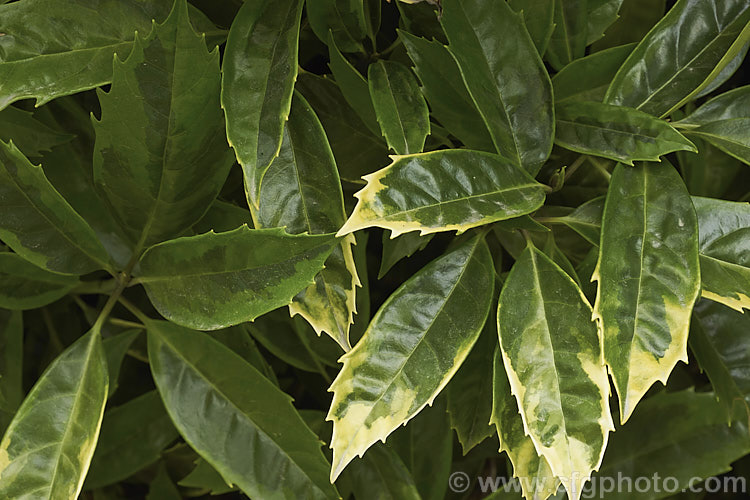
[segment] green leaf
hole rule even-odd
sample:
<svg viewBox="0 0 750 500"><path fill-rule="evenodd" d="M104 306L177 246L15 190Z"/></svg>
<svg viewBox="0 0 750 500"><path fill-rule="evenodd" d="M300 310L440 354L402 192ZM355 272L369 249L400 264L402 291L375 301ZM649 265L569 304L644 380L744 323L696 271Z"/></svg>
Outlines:
<svg viewBox="0 0 750 500"><path fill-rule="evenodd" d="M609 384L606 370L602 362L601 348L596 325L591 319L592 308L574 281L548 257L530 244L514 265L503 287L499 300L497 317L498 331L504 364L511 389L517 400L524 426L538 453L546 459L552 471L561 481L571 499L577 500L590 472L598 469L606 446L609 432L614 430L608 404Z"/></svg>
<svg viewBox="0 0 750 500"><path fill-rule="evenodd" d="M453 437L448 416L444 397L437 397L431 406L425 408L411 420L409 424L394 431L389 441L389 445L397 452L409 470L423 500L443 500L446 496L449 478L451 471ZM429 449L429 453L424 452Z"/></svg>
<svg viewBox="0 0 750 500"><path fill-rule="evenodd" d="M130 347L142 331L138 329L130 329L111 337L105 338L102 343L107 362L109 386L108 391L108 397L112 396L119 386L118 382L121 366L125 356Z"/></svg>
<svg viewBox="0 0 750 500"><path fill-rule="evenodd" d="M745 168L742 162L732 157L698 137L691 137L692 141L696 146L698 150L697 154L689 152L678 152L677 157L679 166L686 185L691 195L717 198L722 197L734 186L735 177Z"/></svg>
<svg viewBox="0 0 750 500"><path fill-rule="evenodd" d="M94 156L94 180L136 251L175 236L199 220L218 193L225 180L232 162L231 152L226 144L218 96L220 81L218 48L209 54L203 39L190 26L186 0L178 0L165 23L156 25L146 38L136 35L133 50L124 62L115 58L112 89L108 93L98 92L102 109L101 120L94 122L96 141Z"/></svg>
<svg viewBox="0 0 750 500"><path fill-rule="evenodd" d="M149 485L149 492L145 500L178 500L182 499L182 496L177 488L172 481L168 474L165 465L161 464L156 475Z"/></svg>
<svg viewBox="0 0 750 500"><path fill-rule="evenodd" d="M377 443L368 450L361 459L354 462L346 474L351 480L353 493L358 500L382 500L386 499L401 500L420 500L421 497L412 478L408 469L395 452L389 447L381 443Z"/></svg>
<svg viewBox="0 0 750 500"><path fill-rule="evenodd" d="M498 153L508 157L535 176L550 153L554 131L554 113L552 105L552 86L548 75L520 16L513 12L506 2L492 2L488 4L479 0L444 0L442 22L450 43L449 48L460 66L465 83L486 123ZM515 42L506 43L510 38Z"/></svg>
<svg viewBox="0 0 750 500"><path fill-rule="evenodd" d="M213 337L222 343L244 359L260 372L268 379L278 386L279 384L273 369L268 363L248 331L250 324L246 324L240 325L212 332Z"/></svg>
<svg viewBox="0 0 750 500"><path fill-rule="evenodd" d="M429 153L396 157L389 166L365 177L367 186L357 193L358 202L352 214L338 234L342 235L372 226L390 229L394 237L406 232L419 230L422 235L443 231L465 231L471 228L497 221L508 219L532 212L541 206L545 197L544 187L512 162L500 156L482 152L466 150L442 150Z"/></svg>
<svg viewBox="0 0 750 500"><path fill-rule="evenodd" d="M565 216L553 217L546 218L544 222L561 223L566 225L576 232L593 245L599 246L601 227L601 222L605 199L604 197L598 197L586 202Z"/></svg>
<svg viewBox="0 0 750 500"><path fill-rule="evenodd" d="M119 482L160 459L162 450L179 436L167 414L158 392L150 391L116 407L108 409L103 419L101 433L91 464L85 485L86 490L98 488Z"/></svg>
<svg viewBox="0 0 750 500"><path fill-rule="evenodd" d="M731 427L727 425L724 412L712 393L698 393L689 390L673 393L663 393L644 401L628 424L613 434L606 456L596 480L603 485L603 478L612 478L616 485L618 478L627 477L634 480L640 477L652 477L655 471L663 478L675 478L677 481L662 481L676 493L696 483L696 479L705 478L731 471L730 464L750 451L750 437L746 424L736 420ZM617 492L606 493L607 499L622 500L649 500L661 498L670 493L661 488L657 491L651 487L641 492L628 488L622 488Z"/></svg>
<svg viewBox="0 0 750 500"><path fill-rule="evenodd" d="M598 52L621 45L640 41L664 15L666 0L624 0L618 12L618 18L604 33L604 38L595 42L591 51ZM595 34L596 30L591 31L590 23L590 35ZM596 19L591 15L590 21ZM595 2L600 0L589 0Z"/></svg>
<svg viewBox="0 0 750 500"><path fill-rule="evenodd" d="M397 263L402 259L409 257L418 251L423 250L431 240L433 235L422 236L416 232L406 233L394 238L390 237L384 230L382 238L383 251L378 274L378 279L380 279Z"/></svg>
<svg viewBox="0 0 750 500"><path fill-rule="evenodd" d="M587 43L588 18L589 8L588 3L595 0L555 0L554 17L555 26L545 54L546 59L552 67L558 70L576 59L583 57Z"/></svg>
<svg viewBox="0 0 750 500"><path fill-rule="evenodd" d="M555 74L552 78L555 102L559 105L564 102L575 101L594 101L599 102L603 101L606 91L617 71L635 47L635 44L627 44L594 53L574 61ZM581 75L586 75L583 79Z"/></svg>
<svg viewBox="0 0 750 500"><path fill-rule="evenodd" d="M4 432L11 421L13 416L23 400L24 390L22 381L23 373L23 318L21 312L0 309L0 434Z"/></svg>
<svg viewBox="0 0 750 500"><path fill-rule="evenodd" d="M687 362L687 341L691 310L700 290L700 274L698 258L698 227L694 209L684 184L675 169L666 161L661 164L643 163L633 167L618 165L612 175L604 211L598 263L592 279L599 282L594 313L601 330L604 357L619 397L621 423L626 421L639 401L655 381L665 382L679 360Z"/></svg>
<svg viewBox="0 0 750 500"><path fill-rule="evenodd" d="M571 102L557 105L557 114L555 143L567 149L581 153L604 157L631 165L637 160L650 160L659 161L660 156L679 150L697 151L694 145L668 123L643 112L627 107L591 102Z"/></svg>
<svg viewBox="0 0 750 500"><path fill-rule="evenodd" d="M192 228L196 234L200 234L212 231L219 232L224 232L234 230L243 225L247 225L252 228L253 224L251 212L246 208L241 207L232 203L224 202L217 199L211 205L208 210L203 216Z"/></svg>
<svg viewBox="0 0 750 500"><path fill-rule="evenodd" d="M392 294L374 317L363 337L354 348L341 358L344 365L330 389L334 394L327 419L334 422L332 442L333 456L332 480L336 479L342 471L357 455L361 455L376 441L383 440L400 425L408 421L435 398L456 372L478 337L488 313L492 297L494 273L489 249L481 236L475 236L424 267Z"/></svg>
<svg viewBox="0 0 750 500"><path fill-rule="evenodd" d="M109 257L92 229L73 209L48 181L41 167L32 165L13 143L7 144L0 140L0 239L22 257L37 266L55 272L69 274L85 274L95 270L108 268Z"/></svg>
<svg viewBox="0 0 750 500"><path fill-rule="evenodd" d="M696 94L695 98L698 99L707 95L716 90L729 80L741 66L750 47L750 42L748 42L726 66L713 79L710 84L705 87L702 91Z"/></svg>
<svg viewBox="0 0 750 500"><path fill-rule="evenodd" d="M426 137L430 134L429 111L427 105L420 91L416 80L410 70L398 62L380 60L370 65L368 71L369 90L381 130L390 148L400 155L420 153L423 149Z"/></svg>
<svg viewBox="0 0 750 500"><path fill-rule="evenodd" d="M12 140L23 154L29 157L36 157L41 156L43 151L49 151L54 147L69 142L73 137L69 134L65 134L46 125L35 118L32 113L24 111L12 106L0 110L0 140L8 142Z"/></svg>
<svg viewBox="0 0 750 500"><path fill-rule="evenodd" d="M713 80L736 55L750 39L750 5L744 0L725 0L718 3L699 0L679 0L638 45L619 70L608 90L605 101L611 104L632 107L659 117L666 116L690 100Z"/></svg>
<svg viewBox="0 0 750 500"><path fill-rule="evenodd" d="M703 372L708 376L716 394L726 413L727 423L731 424L736 406L744 409L750 415L750 347L750 338L737 333L750 331L750 317L718 303L702 299L695 307L689 339L690 348Z"/></svg>
<svg viewBox="0 0 750 500"><path fill-rule="evenodd" d="M705 198L693 197L692 199L698 219L700 238L700 259L702 296L723 304L739 311L750 308L750 262L747 251L747 239L750 232L750 204Z"/></svg>
<svg viewBox="0 0 750 500"><path fill-rule="evenodd" d="M250 333L261 345L279 359L292 366L308 372L325 373L325 367L331 367L336 366L336 361L341 354L341 349L330 337L317 338L311 326L297 318L291 318L286 310L280 309L262 316L247 326Z"/></svg>
<svg viewBox="0 0 750 500"><path fill-rule="evenodd" d="M544 55L555 27L554 20L555 6L556 0L509 0L509 4L513 10L522 14L526 28L530 35L539 53Z"/></svg>
<svg viewBox="0 0 750 500"><path fill-rule="evenodd" d="M24 401L9 426L0 444L0 498L32 498L57 499L78 497L96 445L107 396L107 368L99 331L96 327L69 347L46 369Z"/></svg>
<svg viewBox="0 0 750 500"><path fill-rule="evenodd" d="M0 307L13 310L24 310L38 308L56 301L64 296L80 282L77 277L49 272L30 263L17 254L11 253L0 253Z"/></svg>
<svg viewBox="0 0 750 500"><path fill-rule="evenodd" d="M259 210L251 207L258 227L285 227L290 234L307 233L311 234L334 233L344 224L346 218L340 180L333 155L328 144L325 133L313 110L299 93L295 93L280 152L267 171L259 196ZM299 314L310 323L318 334L325 332L338 342L344 350L350 349L349 332L356 306L355 288L359 283L352 253L353 237L349 236L334 248L323 269L315 278L315 283L295 296L289 309L292 315Z"/></svg>
<svg viewBox="0 0 750 500"><path fill-rule="evenodd" d="M367 33L364 5L362 0L314 0L306 4L307 19L313 31L319 39L325 43L329 42L329 32L331 32L336 45L346 52L365 52L361 42L365 37Z"/></svg>
<svg viewBox="0 0 750 500"><path fill-rule="evenodd" d="M604 36L606 31L619 17L618 13L623 3L623 0L587 0L588 13L587 17L586 46L600 39Z"/></svg>
<svg viewBox="0 0 750 500"><path fill-rule="evenodd" d="M399 37L403 42L414 65L414 69L422 84L422 91L430 105L432 114L447 130L465 144L468 148L492 152L495 150L492 140L480 114L464 83L458 66L448 49L441 43L435 40L429 41L404 31L399 31Z"/></svg>
<svg viewBox="0 0 750 500"><path fill-rule="evenodd" d="M750 109L750 84L722 94L710 100L687 117L675 123L675 126L684 129L688 134L705 140L731 156L745 163L750 165Z"/></svg>
<svg viewBox="0 0 750 500"><path fill-rule="evenodd" d="M289 235L281 229L263 229L251 230L244 226L224 233L210 233L168 241L152 247L143 256L140 262L139 281L143 284L154 307L168 320L192 328L213 330L252 320L272 310L290 303L295 295L312 283L315 275L321 270L336 241L332 235Z"/></svg>
<svg viewBox="0 0 750 500"><path fill-rule="evenodd" d="M274 158L278 155L281 145L284 125L290 110L293 89L298 69L298 42L303 0L253 0L244 3L233 22L229 34L222 63L221 104L226 113L227 137L243 169L248 200L257 206L257 199L263 176Z"/></svg>
<svg viewBox="0 0 750 500"><path fill-rule="evenodd" d="M186 476L177 483L181 486L204 489L208 489L211 495L220 495L235 490L235 488L229 485L215 469L200 457L196 462L195 468Z"/></svg>
<svg viewBox="0 0 750 500"><path fill-rule="evenodd" d="M493 363L493 401L491 423L495 425L500 441L500 452L505 451L510 459L513 466L513 474L520 482L524 498L539 500L545 500L556 492L561 482L554 475L547 460L543 457L538 455L533 441L526 433L516 400L511 392L511 387L504 366L499 346L494 350Z"/></svg>
<svg viewBox="0 0 750 500"><path fill-rule="evenodd" d="M39 0L32 2L16 2L0 7L0 48L0 109L19 99L36 98L38 107L57 97L97 87L111 81L113 53L128 54L132 48L135 31L148 32L153 19L163 19L167 14L169 2L146 2L135 0Z"/></svg>
<svg viewBox="0 0 750 500"><path fill-rule="evenodd" d="M301 73L297 82L297 87L318 115L324 128L337 163L341 180L362 184L360 177L388 164L388 148L380 138L370 133L357 115L346 102L338 86L332 80L307 73Z"/></svg>
<svg viewBox="0 0 750 500"><path fill-rule="evenodd" d="M479 338L466 359L447 386L447 410L450 416L451 427L455 430L465 455L474 447L489 437L495 435L495 430L491 425L490 420L492 412L492 360L494 349L497 344L496 328L491 321L487 321Z"/></svg>
<svg viewBox="0 0 750 500"><path fill-rule="evenodd" d="M377 136L381 134L375 111L371 97L368 82L341 53L335 43L332 34L329 34L328 44L329 52L329 66L339 88L347 102L357 114L370 132Z"/></svg>
<svg viewBox="0 0 750 500"><path fill-rule="evenodd" d="M288 498L338 498L335 488L328 482L326 475L328 464L323 455L316 436L310 431L292 405L290 397L282 392L247 362L207 334L182 328L166 322L149 321L147 325L151 369L157 386L169 414L180 433L191 446L229 482L235 484L250 497L267 499Z"/></svg>

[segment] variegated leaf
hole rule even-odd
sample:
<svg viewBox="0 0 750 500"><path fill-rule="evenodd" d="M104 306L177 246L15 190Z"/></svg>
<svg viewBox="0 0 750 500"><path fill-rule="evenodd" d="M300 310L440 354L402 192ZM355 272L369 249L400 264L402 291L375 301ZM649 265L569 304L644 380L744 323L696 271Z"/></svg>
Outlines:
<svg viewBox="0 0 750 500"><path fill-rule="evenodd" d="M750 204L693 196L692 200L698 218L702 296L721 303L739 311L750 307L750 254L747 249L750 235Z"/></svg>
<svg viewBox="0 0 750 500"><path fill-rule="evenodd" d="M520 415L517 402L512 394L499 347L495 349L493 360L493 403L491 421L496 427L500 442L500 452L505 451L510 459L513 466L513 474L521 483L523 495L527 500L545 500L557 491L560 481L555 478L546 458L538 454L532 440L525 432L523 421Z"/></svg>
<svg viewBox="0 0 750 500"><path fill-rule="evenodd" d="M361 456L375 442L383 440L400 425L406 423L435 398L459 368L477 338L489 312L494 283L494 273L491 256L483 237L479 235L464 242L426 266L400 287L384 304L372 320L363 337L354 348L342 357L343 367L330 388L334 395L327 419L333 421L334 426L332 439L333 457L331 479L335 480L341 472L357 455Z"/></svg>
<svg viewBox="0 0 750 500"><path fill-rule="evenodd" d="M298 92L293 97L290 118L286 125L280 153L267 170L260 192L258 209L250 204L257 228L284 227L292 234L307 233L311 234L332 233L338 230L346 220L341 184L335 162L324 131L314 111ZM356 309L355 287L360 286L352 254L353 236L347 236L332 252L325 263L325 268L315 276L315 283L296 295L289 306L291 315L299 314L309 322L318 335L325 331L346 351L350 349L349 332Z"/></svg>
<svg viewBox="0 0 750 500"><path fill-rule="evenodd" d="M610 431L614 430L609 408L609 381L602 361L601 348L596 326L591 317L591 307L576 283L547 256L530 244L514 265L505 283L499 299L497 321L502 356L511 389L517 400L526 433L530 436L539 455L545 458L554 474L559 478L572 500L578 500L588 476L600 466Z"/></svg>
<svg viewBox="0 0 750 500"><path fill-rule="evenodd" d="M392 230L392 237L411 231L419 230L421 235L454 230L460 233L474 227L530 213L541 206L545 197L545 187L533 180L531 176L513 163L498 155L476 151L453 149L413 155L395 156L392 164L363 178L367 181L366 187L354 195L359 201L349 219L339 232L339 236L369 227L380 227Z"/></svg>
<svg viewBox="0 0 750 500"><path fill-rule="evenodd" d="M621 422L627 421L638 402L655 381L665 383L676 363L681 360L687 362L687 341L691 310L700 290L700 277L698 253L698 228L692 202L681 178L670 163L640 163L633 167L618 165L612 176L604 210L598 263L592 279L598 281L598 287L594 315L601 329L604 356L619 397Z"/></svg>

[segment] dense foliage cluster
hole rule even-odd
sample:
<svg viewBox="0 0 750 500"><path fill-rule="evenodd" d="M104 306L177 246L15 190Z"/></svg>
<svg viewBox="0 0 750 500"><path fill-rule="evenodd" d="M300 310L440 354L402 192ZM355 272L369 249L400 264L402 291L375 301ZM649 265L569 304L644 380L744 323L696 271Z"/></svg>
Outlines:
<svg viewBox="0 0 750 500"><path fill-rule="evenodd" d="M750 300L750 74L745 58L750 42L749 0L413 0L0 0L0 435L0 499L243 498L266 499L461 499L490 495L487 479L517 477L519 488L491 493L492 499L578 499L607 478L666 478L661 483L595 493L605 499L712 498L696 481L730 473L739 489L750 474Z"/></svg>

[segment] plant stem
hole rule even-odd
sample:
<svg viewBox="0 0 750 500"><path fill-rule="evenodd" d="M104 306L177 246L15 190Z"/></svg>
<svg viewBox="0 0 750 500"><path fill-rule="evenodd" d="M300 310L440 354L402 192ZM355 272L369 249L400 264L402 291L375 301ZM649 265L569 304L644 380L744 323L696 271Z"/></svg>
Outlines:
<svg viewBox="0 0 750 500"><path fill-rule="evenodd" d="M117 318L108 318L108 322L116 326L120 326L128 328L132 328L145 329L145 325L139 323L121 319Z"/></svg>

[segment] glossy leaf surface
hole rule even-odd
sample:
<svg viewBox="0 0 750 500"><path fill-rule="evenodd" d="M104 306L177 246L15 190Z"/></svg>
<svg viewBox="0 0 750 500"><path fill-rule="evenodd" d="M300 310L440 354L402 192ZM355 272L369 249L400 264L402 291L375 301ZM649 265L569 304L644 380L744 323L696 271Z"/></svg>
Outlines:
<svg viewBox="0 0 750 500"><path fill-rule="evenodd" d="M269 167L259 196L260 206L254 213L259 227L285 227L287 232L297 234L305 232L311 234L335 233L345 222L344 202L336 164L322 127L314 112L300 94L296 93L293 99L290 118L287 124L280 154ZM315 278L315 283L296 295L290 307L292 315L299 314L311 324L318 334L325 332L340 344L344 350L349 350L349 331L356 307L355 288L359 283L352 253L354 239L350 235L335 247L325 263L325 267Z"/></svg>
<svg viewBox="0 0 750 500"><path fill-rule="evenodd" d="M97 488L118 482L158 460L163 449L179 436L166 412L158 392L150 391L142 395L114 408L108 409L103 420L100 438L93 456L90 469L85 484L86 489Z"/></svg>
<svg viewBox="0 0 750 500"><path fill-rule="evenodd" d="M498 153L518 163L534 176L550 153L554 131L554 112L552 106L552 87L547 73L520 16L515 13L506 2L493 2L486 4L478 0L445 0L443 4L442 24L450 42L450 49L461 69L464 80L477 107L484 118Z"/></svg>
<svg viewBox="0 0 750 500"><path fill-rule="evenodd" d="M248 363L205 333L185 329L166 322L148 322L149 357L155 381L172 421L188 443L228 481L236 485L251 497L274 499L279 498L329 499L338 497L335 488L327 481L328 464L323 455L316 436L310 431L292 405L290 397L283 393Z"/></svg>
<svg viewBox="0 0 750 500"><path fill-rule="evenodd" d="M567 65L552 77L555 102L560 103L571 101L592 101L599 102L603 101L606 92L617 71L635 47L635 44L627 44L594 53L579 59ZM584 73L587 78L580 78Z"/></svg>
<svg viewBox="0 0 750 500"><path fill-rule="evenodd" d="M562 147L581 153L604 157L632 165L635 160L649 160L658 161L661 156L679 150L698 152L692 143L666 122L634 109L593 102L572 102L564 105L558 104L555 142Z"/></svg>
<svg viewBox="0 0 750 500"><path fill-rule="evenodd" d="M0 253L0 307L7 309L18 310L32 309L44 306L61 298L79 283L78 279L72 276L53 273L35 266L16 254L10 253Z"/></svg>
<svg viewBox="0 0 750 500"><path fill-rule="evenodd" d="M687 361L687 340L691 310L700 290L700 272L698 260L698 225L690 198L681 179L672 166L665 162L661 164L643 163L633 167L618 165L613 173L603 215L599 259L593 279L599 282L594 313L601 329L604 357L618 393L622 423L626 421L639 401L655 381L665 382L678 361Z"/></svg>
<svg viewBox="0 0 750 500"><path fill-rule="evenodd" d="M140 261L140 280L144 285L152 303L161 314L172 321L191 328L213 330L252 320L272 310L290 303L295 295L311 284L332 250L335 240L332 235L289 235L281 229L267 229L251 230L244 226L233 231L222 233L211 233L169 241L150 248Z"/></svg>
<svg viewBox="0 0 750 500"><path fill-rule="evenodd" d="M700 0L680 0L657 24L638 45L619 70L607 92L606 102L613 104L635 108L656 116L666 116L689 100L711 82L734 57L750 39L750 5L744 0L727 0L720 2L708 2Z"/></svg>
<svg viewBox="0 0 750 500"><path fill-rule="evenodd" d="M312 29L320 40L327 43L331 32L336 43L344 52L363 52L362 42L367 33L364 3L362 0L315 0L308 3L306 7L308 21Z"/></svg>
<svg viewBox="0 0 750 500"><path fill-rule="evenodd" d="M40 157L43 151L50 151L51 148L65 143L72 139L71 135L65 134L48 126L34 118L33 114L12 106L0 110L0 140L7 142L12 140L22 153L28 157Z"/></svg>
<svg viewBox="0 0 750 500"><path fill-rule="evenodd" d="M545 56L553 67L558 70L584 55L587 42L588 20L588 3L593 3L597 0L555 0L554 13L554 28Z"/></svg>
<svg viewBox="0 0 750 500"><path fill-rule="evenodd" d="M12 144L0 142L0 239L22 257L37 266L55 272L69 274L83 274L108 267L109 258L93 230L74 210L49 182L40 166L35 166Z"/></svg>
<svg viewBox="0 0 750 500"><path fill-rule="evenodd" d="M748 259L746 238L750 231L750 204L706 198L692 197L693 203L698 218L702 296L724 304L739 311L750 308L750 263Z"/></svg>
<svg viewBox="0 0 750 500"><path fill-rule="evenodd" d="M666 491L663 487L659 493L650 488L643 492L624 488L618 493L608 493L607 498L619 500L663 498L665 494L676 493L690 485L702 484L694 478L708 478L731 470L730 464L750 450L750 442L746 423L735 421L731 427L727 425L723 409L716 401L714 393L698 393L689 390L673 393L663 393L643 402L626 426L614 433L598 476L618 479L619 475L633 477L641 477L657 469L666 477L675 478L666 483L672 491Z"/></svg>
<svg viewBox="0 0 750 500"><path fill-rule="evenodd" d="M23 318L21 312L0 309L0 433L4 433L14 414L23 400L24 392L22 381L23 371Z"/></svg>
<svg viewBox="0 0 750 500"><path fill-rule="evenodd" d="M395 157L390 166L364 177L368 185L356 194L358 202L353 213L338 234L346 234L363 228L376 226L391 230L393 237L406 232L419 230L422 235L437 232L454 230L461 232L477 226L522 215L536 210L544 201L544 187L533 180L527 173L501 156L471 150L445 150L421 154Z"/></svg>
<svg viewBox="0 0 750 500"><path fill-rule="evenodd" d="M554 19L555 6L556 0L509 0L509 4L513 10L522 14L526 28L530 35L539 53L544 54L554 29L555 28Z"/></svg>
<svg viewBox="0 0 750 500"><path fill-rule="evenodd" d="M227 136L243 169L248 200L257 206L257 198L263 176L281 147L284 123L288 116L291 103L293 88L298 69L298 49L299 31L303 0L253 0L243 4L231 27L222 64L221 104L226 114Z"/></svg>
<svg viewBox="0 0 750 500"><path fill-rule="evenodd" d="M750 412L750 372L746 361L750 355L750 340L744 332L750 331L750 318L719 303L703 300L696 305L693 318L689 340L690 347L704 373L708 376L716 394L726 413L727 423L731 421L736 409L743 408L746 412Z"/></svg>
<svg viewBox="0 0 750 500"><path fill-rule="evenodd" d="M209 54L204 41L193 29L189 22L186 1L179 0L166 21L144 38L139 34L136 38L133 51L124 61L115 60L112 89L107 93L99 92L102 113L100 121L94 121L96 140L94 159L94 176L97 186L123 229L137 250L175 236L198 221L216 196L226 178L232 159L225 139L218 94L220 83L218 49Z"/></svg>
<svg viewBox="0 0 750 500"><path fill-rule="evenodd" d="M399 36L403 42L414 65L414 70L422 83L422 91L430 105L432 115L455 136L471 149L493 152L495 148L482 117L464 83L458 66L447 47L435 40L430 41L410 34L404 31L399 31Z"/></svg>
<svg viewBox="0 0 750 500"><path fill-rule="evenodd" d="M399 63L390 61L379 61L369 66L368 74L369 90L381 130L390 148L400 155L420 153L423 149L425 140L430 131L427 105L420 91L415 78L408 68Z"/></svg>
<svg viewBox="0 0 750 500"><path fill-rule="evenodd" d="M514 265L504 285L499 299L497 321L502 357L512 392L516 398L526 432L530 437L538 453L546 459L552 471L562 482L570 498L578 499L587 476L599 468L606 446L609 432L614 430L608 404L609 386L606 370L602 362L601 349L597 328L591 317L591 307L574 281L543 253L531 245L527 248Z"/></svg>
<svg viewBox="0 0 750 500"><path fill-rule="evenodd" d="M376 441L383 440L400 425L406 422L432 401L458 369L476 340L486 319L492 297L494 276L490 253L482 237L475 236L426 266L400 287L384 304L374 317L360 342L340 360L345 363L331 387L334 396L327 419L335 423L331 443L334 453L331 479L335 480L341 472L357 455L361 455Z"/></svg>
<svg viewBox="0 0 750 500"><path fill-rule="evenodd" d="M66 349L47 369L27 396L11 422L0 444L0 496L4 498L42 498L46 499L77 498L83 484L97 441L107 396L107 369L99 332L95 328ZM52 420L57 425L47 425Z"/></svg>

